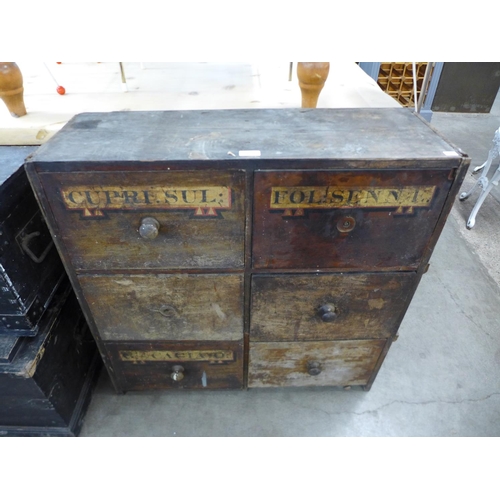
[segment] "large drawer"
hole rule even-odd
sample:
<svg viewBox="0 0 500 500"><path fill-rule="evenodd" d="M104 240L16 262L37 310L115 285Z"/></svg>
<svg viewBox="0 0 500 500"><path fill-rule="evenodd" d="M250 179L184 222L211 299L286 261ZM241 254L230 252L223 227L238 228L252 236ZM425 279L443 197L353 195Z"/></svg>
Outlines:
<svg viewBox="0 0 500 500"><path fill-rule="evenodd" d="M89 306L101 337L104 341L175 340L241 341L243 337L243 274L171 274L121 275L81 275L80 282L85 298Z"/></svg>
<svg viewBox="0 0 500 500"><path fill-rule="evenodd" d="M112 363L116 370L116 375L123 391L136 390L169 389L237 389L243 387L243 347L241 342L153 342L149 343L139 342L114 342L105 344Z"/></svg>
<svg viewBox="0 0 500 500"><path fill-rule="evenodd" d="M309 342L250 342L248 383L249 387L312 386L330 386L367 385L385 345L385 340L359 340L355 341Z"/></svg>
<svg viewBox="0 0 500 500"><path fill-rule="evenodd" d="M244 233L245 221L244 198L244 173L240 171L182 171L128 172L112 172L60 173L40 174L47 198L54 200L51 206L61 236L75 270L208 268L213 269L238 269L244 267Z"/></svg>
<svg viewBox="0 0 500 500"><path fill-rule="evenodd" d="M400 273L368 273L300 275L253 275L252 281L251 326L251 341L297 341L351 339L367 339L386 338L396 333L407 307L416 283L416 272Z"/></svg>
<svg viewBox="0 0 500 500"><path fill-rule="evenodd" d="M424 251L432 235L453 180L454 170L367 170L365 171L326 172L288 171L256 172L253 242L253 264L254 268L295 269L339 269L368 271L372 270L414 270L418 268Z"/></svg>

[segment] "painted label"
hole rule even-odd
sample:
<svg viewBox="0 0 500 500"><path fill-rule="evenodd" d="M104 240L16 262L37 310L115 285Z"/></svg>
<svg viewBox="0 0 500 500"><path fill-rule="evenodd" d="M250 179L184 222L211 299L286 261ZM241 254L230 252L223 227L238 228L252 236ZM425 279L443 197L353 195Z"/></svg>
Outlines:
<svg viewBox="0 0 500 500"><path fill-rule="evenodd" d="M234 361L234 352L230 350L186 350L182 351L164 350L138 351L136 350L123 350L118 352L121 360L131 362L143 362L166 361L184 361L182 362L199 361L220 362L227 361Z"/></svg>
<svg viewBox="0 0 500 500"><path fill-rule="evenodd" d="M300 186L296 187L271 187L270 210L285 210L284 215L304 215L304 209L327 209L378 208L395 209L395 213L402 213L405 208L407 213L412 213L415 207L429 207L436 190L435 186L382 187L381 188L361 187L314 186Z"/></svg>
<svg viewBox="0 0 500 500"><path fill-rule="evenodd" d="M140 210L194 210L194 216L218 216L218 210L226 210L231 208L231 188L224 186L201 186L197 187L161 186L129 186L125 187L111 186L73 186L61 190L62 201L67 209L81 211L84 217L104 217L106 211Z"/></svg>

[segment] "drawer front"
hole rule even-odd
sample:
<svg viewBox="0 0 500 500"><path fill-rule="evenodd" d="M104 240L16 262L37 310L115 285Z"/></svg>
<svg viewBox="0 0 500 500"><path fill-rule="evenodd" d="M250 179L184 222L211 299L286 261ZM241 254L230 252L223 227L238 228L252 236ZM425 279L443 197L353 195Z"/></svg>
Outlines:
<svg viewBox="0 0 500 500"><path fill-rule="evenodd" d="M138 342L130 343L114 342L105 344L123 391L134 390L173 389L238 389L243 387L243 348L242 343L232 342L181 342L174 343L156 342L150 343Z"/></svg>
<svg viewBox="0 0 500 500"><path fill-rule="evenodd" d="M214 269L238 269L244 267L244 173L240 171L163 171L157 172L52 173L40 175L48 199L53 201L51 207L73 266L76 270L209 268Z"/></svg>
<svg viewBox="0 0 500 500"><path fill-rule="evenodd" d="M249 387L316 386L331 386L366 385L371 377L385 344L385 340L360 340L356 341L308 342L250 342L248 383Z"/></svg>
<svg viewBox="0 0 500 500"><path fill-rule="evenodd" d="M84 295L103 340L210 340L241 341L243 337L243 274L209 274L205 275L183 274L152 274L150 275L102 275L80 276L80 281Z"/></svg>
<svg viewBox="0 0 500 500"><path fill-rule="evenodd" d="M450 170L422 171L412 170L337 172L256 172L255 177L255 198L253 245L253 264L254 268L311 269L328 268L352 270L414 270L418 268L424 250L433 232L452 182Z"/></svg>
<svg viewBox="0 0 500 500"><path fill-rule="evenodd" d="M312 275L254 275L252 279L251 341L296 341L377 338L386 338L396 333L414 289L417 277L415 273L367 273Z"/></svg>

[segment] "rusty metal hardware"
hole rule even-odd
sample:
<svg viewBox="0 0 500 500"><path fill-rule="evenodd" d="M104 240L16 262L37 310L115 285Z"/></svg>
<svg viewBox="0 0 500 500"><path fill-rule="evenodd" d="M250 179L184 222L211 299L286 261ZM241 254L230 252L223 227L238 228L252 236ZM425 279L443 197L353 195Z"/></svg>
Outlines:
<svg viewBox="0 0 500 500"><path fill-rule="evenodd" d="M316 376L320 374L322 370L321 364L319 362L315 361L308 361L307 364L307 370L310 376Z"/></svg>
<svg viewBox="0 0 500 500"><path fill-rule="evenodd" d="M318 310L318 313L320 317L323 322L330 322L334 321L337 317L338 316L338 312L336 306L333 304L325 304L321 306L320 306Z"/></svg>
<svg viewBox="0 0 500 500"><path fill-rule="evenodd" d="M354 217L350 216L343 216L345 217L341 217L337 223L337 227L338 231L344 233L349 232L353 230L356 224Z"/></svg>
<svg viewBox="0 0 500 500"><path fill-rule="evenodd" d="M36 231L27 235L22 238L21 243L21 247L30 258L36 263L41 263L46 257L54 244L52 240L49 243L41 255L37 257L28 246L31 240L41 235L40 231Z"/></svg>
<svg viewBox="0 0 500 500"><path fill-rule="evenodd" d="M141 224L139 228L139 233L142 238L147 239L154 239L158 236L159 232L160 224L155 218L151 217L146 217L141 220Z"/></svg>
<svg viewBox="0 0 500 500"><path fill-rule="evenodd" d="M180 365L174 365L172 368L171 378L176 382L181 381L184 377L184 368Z"/></svg>

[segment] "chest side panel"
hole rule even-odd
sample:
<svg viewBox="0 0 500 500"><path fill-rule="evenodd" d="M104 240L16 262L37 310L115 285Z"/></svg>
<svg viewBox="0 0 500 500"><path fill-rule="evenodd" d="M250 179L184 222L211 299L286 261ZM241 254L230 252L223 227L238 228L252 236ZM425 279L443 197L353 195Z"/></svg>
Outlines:
<svg viewBox="0 0 500 500"><path fill-rule="evenodd" d="M424 250L433 232L452 183L451 170L396 170L384 171L368 170L361 172L256 172L255 177L255 196L253 244L253 266L258 269L270 268L299 269L331 268L361 270L414 270L418 268Z"/></svg>
<svg viewBox="0 0 500 500"><path fill-rule="evenodd" d="M155 172L52 173L39 175L72 265L77 270L213 268L235 269L244 267L244 243L245 213L243 196L244 190L244 173L240 171L161 171Z"/></svg>

